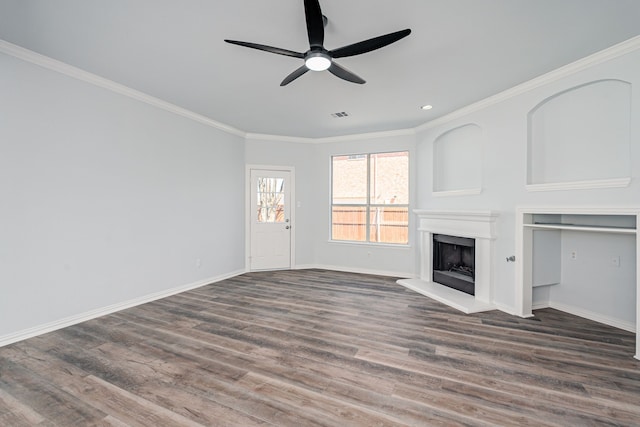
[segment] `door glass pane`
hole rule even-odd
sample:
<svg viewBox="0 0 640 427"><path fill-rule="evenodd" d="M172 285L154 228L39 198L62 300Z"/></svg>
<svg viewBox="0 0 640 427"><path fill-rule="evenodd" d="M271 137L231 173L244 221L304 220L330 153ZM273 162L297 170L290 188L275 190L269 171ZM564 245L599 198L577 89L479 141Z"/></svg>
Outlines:
<svg viewBox="0 0 640 427"><path fill-rule="evenodd" d="M371 204L403 204L405 205L409 203L409 157L408 152L393 152L389 153L379 153L370 155L370 186Z"/></svg>
<svg viewBox="0 0 640 427"><path fill-rule="evenodd" d="M332 204L367 204L367 155L353 155L351 156L336 156L332 157Z"/></svg>
<svg viewBox="0 0 640 427"><path fill-rule="evenodd" d="M370 242L387 243L404 244L408 244L408 207L379 207L371 207L370 216Z"/></svg>
<svg viewBox="0 0 640 427"><path fill-rule="evenodd" d="M366 241L366 207L352 206L332 206L332 240Z"/></svg>
<svg viewBox="0 0 640 427"><path fill-rule="evenodd" d="M280 178L262 177L257 178L257 222L262 223L275 223L284 222L284 212L285 206L284 191L284 179Z"/></svg>

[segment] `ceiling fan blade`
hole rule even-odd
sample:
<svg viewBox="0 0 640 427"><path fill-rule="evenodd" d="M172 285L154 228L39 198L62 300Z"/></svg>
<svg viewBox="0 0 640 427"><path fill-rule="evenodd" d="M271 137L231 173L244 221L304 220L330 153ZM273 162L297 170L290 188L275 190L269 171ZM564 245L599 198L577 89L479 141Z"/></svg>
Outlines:
<svg viewBox="0 0 640 427"><path fill-rule="evenodd" d="M324 39L324 24L322 12L320 7L319 0L305 0L304 3L307 30L310 47L323 47Z"/></svg>
<svg viewBox="0 0 640 427"><path fill-rule="evenodd" d="M334 62L333 61L328 69L329 72L340 78L354 83L361 84L367 83L366 81L355 74Z"/></svg>
<svg viewBox="0 0 640 427"><path fill-rule="evenodd" d="M411 33L411 29L407 29L380 36L360 42L329 51L329 55L333 58L339 58L357 55L369 52L381 48L397 41L407 36Z"/></svg>
<svg viewBox="0 0 640 427"><path fill-rule="evenodd" d="M238 45L255 49L272 53L298 58L304 58L304 54L297 52L289 50L255 43L247 42L232 40L225 39L225 42L232 44Z"/></svg>
<svg viewBox="0 0 640 427"><path fill-rule="evenodd" d="M281 82L280 86L284 86L290 83L294 80L306 73L306 72L310 70L304 65L303 65L290 74Z"/></svg>

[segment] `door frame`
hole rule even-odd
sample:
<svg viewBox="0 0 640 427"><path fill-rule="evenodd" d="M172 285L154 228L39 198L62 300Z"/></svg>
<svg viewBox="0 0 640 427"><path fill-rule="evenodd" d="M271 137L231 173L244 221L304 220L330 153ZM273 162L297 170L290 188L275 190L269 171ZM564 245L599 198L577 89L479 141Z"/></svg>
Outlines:
<svg viewBox="0 0 640 427"><path fill-rule="evenodd" d="M291 166L259 165L253 164L247 164L245 168L245 268L246 272L258 270L251 270L251 264L250 260L251 254L251 197L253 197L251 189L251 174L252 170L282 171L290 173L290 223L291 227L290 234L290 268L294 270L295 264L295 245L296 227L295 214L297 205L295 199L295 167Z"/></svg>

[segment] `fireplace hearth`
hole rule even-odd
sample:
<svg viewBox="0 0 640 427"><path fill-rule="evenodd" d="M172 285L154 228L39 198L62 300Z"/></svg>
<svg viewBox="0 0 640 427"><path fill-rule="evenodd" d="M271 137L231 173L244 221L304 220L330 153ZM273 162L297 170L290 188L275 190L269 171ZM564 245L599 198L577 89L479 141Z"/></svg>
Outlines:
<svg viewBox="0 0 640 427"><path fill-rule="evenodd" d="M475 295L475 239L469 238L437 234L433 234L433 281L465 293L471 295Z"/></svg>

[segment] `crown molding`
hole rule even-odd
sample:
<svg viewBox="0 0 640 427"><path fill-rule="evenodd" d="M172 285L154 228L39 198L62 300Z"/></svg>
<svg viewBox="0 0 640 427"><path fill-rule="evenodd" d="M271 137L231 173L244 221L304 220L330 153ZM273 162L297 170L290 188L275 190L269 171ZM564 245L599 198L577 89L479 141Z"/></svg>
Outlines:
<svg viewBox="0 0 640 427"><path fill-rule="evenodd" d="M248 133L205 116L123 85L52 58L0 39L0 52L16 58L67 76L128 97L225 132L234 135L247 139L299 143L329 143L397 136L402 135L415 134L415 129L407 129L321 138L312 138L252 133Z"/></svg>
<svg viewBox="0 0 640 427"><path fill-rule="evenodd" d="M276 135L270 134L250 133L246 133L245 138L248 140L252 140L270 142L278 142L301 143L316 143L316 139L312 138L290 136Z"/></svg>
<svg viewBox="0 0 640 427"><path fill-rule="evenodd" d="M468 115L581 71L640 49L640 35L620 43L547 73L538 77L428 122L414 128L321 138L315 138L248 133L200 114L191 111L70 65L0 39L0 52L65 75L103 88L220 130L247 139L269 141L321 144L410 135L433 128Z"/></svg>
<svg viewBox="0 0 640 427"><path fill-rule="evenodd" d="M416 131L413 127L408 129L404 129L357 134L353 134L341 136L315 138L273 135L269 134L247 133L246 135L246 139L266 141L288 142L299 143L321 144L375 139L379 138L392 137L411 135L415 135Z"/></svg>
<svg viewBox="0 0 640 427"><path fill-rule="evenodd" d="M395 130L374 132L358 134L354 134L342 136L319 138L315 140L318 143L325 143L344 142L351 141L368 140L382 138L404 136L417 134L415 128L411 128L409 129L401 129Z"/></svg>
<svg viewBox="0 0 640 427"><path fill-rule="evenodd" d="M102 88L110 91L192 120L236 136L245 137L245 132L207 117L131 88L73 66L0 39L0 52L70 77Z"/></svg>
<svg viewBox="0 0 640 427"><path fill-rule="evenodd" d="M640 36L639 35L571 63L504 91L462 108L441 117L425 123L413 129L418 132L433 128L507 100L537 88L554 82L571 75L622 56L640 49Z"/></svg>

